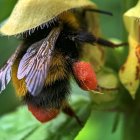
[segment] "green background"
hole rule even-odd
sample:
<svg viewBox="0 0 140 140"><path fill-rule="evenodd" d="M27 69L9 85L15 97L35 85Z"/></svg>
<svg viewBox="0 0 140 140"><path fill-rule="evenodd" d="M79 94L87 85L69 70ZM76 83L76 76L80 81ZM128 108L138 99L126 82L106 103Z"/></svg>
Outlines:
<svg viewBox="0 0 140 140"><path fill-rule="evenodd" d="M126 41L126 32L123 24L122 17L123 13L130 7L136 3L136 0L93 0L98 6L99 9L111 12L113 13L113 16L99 15L100 17L100 22L102 33L104 38L117 38L121 40ZM110 113L95 111L93 111L92 116L88 121L87 125L84 129L84 133L80 132L80 136L76 138L78 139L76 140L92 140L90 139L99 140L103 140L101 139L108 140L119 140L121 137L122 122L120 122L117 131L114 133L110 133L112 132L112 128L115 118L116 114L114 113ZM6 89L0 96L0 117L5 113L9 112L14 110L16 106L20 104L20 101L15 97L14 90L12 86L12 84L10 84ZM12 53L15 49L18 44L17 38L13 37L8 37L0 36L0 62L1 66ZM0 0L0 22L1 22L8 17L13 7L16 2L16 0ZM76 88L73 90L77 90L77 86Z"/></svg>

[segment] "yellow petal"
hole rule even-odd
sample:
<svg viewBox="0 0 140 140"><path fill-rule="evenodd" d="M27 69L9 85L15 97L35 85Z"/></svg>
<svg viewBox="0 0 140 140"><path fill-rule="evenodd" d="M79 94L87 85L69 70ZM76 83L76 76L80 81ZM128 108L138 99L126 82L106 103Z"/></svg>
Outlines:
<svg viewBox="0 0 140 140"><path fill-rule="evenodd" d="M139 48L138 43L132 36L129 36L129 46L130 46L129 50L129 54L127 60L120 70L119 75L120 79L122 83L125 87L130 93L133 98L135 98L135 94L139 86L139 82L140 66L139 62L136 52L138 46Z"/></svg>
<svg viewBox="0 0 140 140"><path fill-rule="evenodd" d="M129 33L136 41L140 43L140 0L139 0L136 6L130 9L125 13L124 14L124 21L126 28Z"/></svg>
<svg viewBox="0 0 140 140"><path fill-rule="evenodd" d="M68 10L70 9L88 6L95 7L94 3L88 0L48 0L19 0L14 9L11 15L6 23L1 27L0 32L5 35L13 35L21 33L34 28L44 23L48 22L55 17L63 12Z"/></svg>

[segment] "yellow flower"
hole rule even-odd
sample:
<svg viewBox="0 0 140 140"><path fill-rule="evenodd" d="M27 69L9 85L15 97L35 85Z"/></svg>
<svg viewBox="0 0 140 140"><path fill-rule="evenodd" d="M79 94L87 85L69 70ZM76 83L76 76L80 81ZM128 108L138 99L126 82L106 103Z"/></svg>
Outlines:
<svg viewBox="0 0 140 140"><path fill-rule="evenodd" d="M140 74L140 18L139 20L140 14L140 1L138 1L137 5L129 10L125 13L124 14L124 22L127 30L129 34L128 40L129 44L129 53L127 59L125 63L121 68L119 73L120 79L122 83L129 92L134 99L137 90L139 86Z"/></svg>

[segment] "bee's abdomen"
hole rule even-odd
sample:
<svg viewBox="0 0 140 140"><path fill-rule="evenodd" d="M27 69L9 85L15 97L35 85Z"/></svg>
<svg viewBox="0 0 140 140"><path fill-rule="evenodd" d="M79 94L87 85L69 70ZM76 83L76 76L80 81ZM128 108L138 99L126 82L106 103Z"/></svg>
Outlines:
<svg viewBox="0 0 140 140"><path fill-rule="evenodd" d="M31 94L25 94L27 95L23 98L24 100L27 104L31 104L38 107L44 108L48 109L46 108L52 108L59 109L64 106L62 105L64 104L67 97L69 93L69 83L68 79L62 79L64 80L59 80L55 81L52 85L44 87L40 94L36 96L32 96Z"/></svg>
<svg viewBox="0 0 140 140"><path fill-rule="evenodd" d="M51 62L48 75L46 79L46 83L45 83L44 87L39 95L35 96L32 96L32 95L28 93L24 98L24 100L27 104L31 104L38 107L45 108L52 108L59 109L62 107L66 100L69 93L70 88L69 90L70 85L69 84L70 72L69 72L66 59L64 57L61 52L55 51Z"/></svg>
<svg viewBox="0 0 140 140"><path fill-rule="evenodd" d="M60 108L65 101L67 96L69 93L69 78L70 72L68 69L68 65L66 60L61 52L55 51L53 55L48 74L42 90L37 96L32 96L28 91L28 90L26 86L25 80L24 78L20 80L17 77L17 72L20 60L21 59L17 59L14 64L12 68L12 78L13 84L15 88L17 96L19 96L23 97L23 100L28 104L32 104L39 107L50 108Z"/></svg>

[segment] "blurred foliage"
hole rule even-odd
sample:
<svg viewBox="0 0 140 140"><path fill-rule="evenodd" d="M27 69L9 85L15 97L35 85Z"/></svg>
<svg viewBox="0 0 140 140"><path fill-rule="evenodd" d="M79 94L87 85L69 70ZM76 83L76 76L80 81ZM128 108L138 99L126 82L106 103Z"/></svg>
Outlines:
<svg viewBox="0 0 140 140"><path fill-rule="evenodd" d="M16 112L12 113L7 116L0 119L0 139L3 140L8 140L10 136L10 140L23 140L21 139L28 140L51 140L49 139L56 140L60 140L58 139L65 140L70 140L74 139L82 127L81 126L75 119L70 117L65 114L62 114L52 121L48 122L48 123L43 125L36 120L29 112L26 107L20 107ZM82 96L77 94L77 95L72 96L72 101L71 105L73 105L75 110L82 121L82 124L84 124L89 116L91 108L91 105L87 96ZM81 107L82 105L82 109ZM86 111L86 115L85 113ZM8 136L7 134L8 132Z"/></svg>
<svg viewBox="0 0 140 140"><path fill-rule="evenodd" d="M3 94L0 95L0 115L4 113L8 112L14 109L19 103L17 100L17 98L15 96L14 91L11 85L10 84L6 90L5 90ZM2 36L0 36L0 65L2 66L4 63L9 57L15 49L17 45L18 44L17 39L13 38L14 37L10 38ZM1 22L7 18L10 14L17 0L0 0L0 22Z"/></svg>
<svg viewBox="0 0 140 140"><path fill-rule="evenodd" d="M17 1L18 0L0 0L0 14L1 12L0 17L0 21L5 20L5 18L7 18L10 14L14 6Z"/></svg>
<svg viewBox="0 0 140 140"><path fill-rule="evenodd" d="M92 110L89 118L86 124L80 133L77 132L81 129L78 125L75 125L73 118L66 117L63 113L55 120L44 125L42 125L35 120L28 112L24 107L19 109L15 112L6 116L0 119L0 140L9 140L9 137L14 140L20 140L24 139L35 140L35 138L42 138L42 140L49 139L59 139L55 137L55 135L67 140L72 140L78 134L75 140L88 140L92 139L99 140L119 140L122 138L123 122L123 116L121 113L118 117L118 113L112 112L108 113L108 112L98 111ZM111 40L118 42L127 41L127 34L123 23L122 16L125 11L136 4L137 0L101 0L92 0L97 4L99 9L111 12L113 13L113 16L99 15L102 34L104 38L108 38ZM106 66L112 68L111 72L115 75L117 74L121 66L125 61L128 54L128 48L123 48L113 49L107 48L106 51L107 56L106 61ZM102 100L93 103L94 109L98 105L103 105L107 111L108 111L108 106L110 106L114 101L116 106L120 103L114 100L117 98L118 100L118 94L123 94L124 96L121 97L121 104L125 109L125 106L132 106L132 100L128 93L124 88L119 85L121 89L121 93L117 91L111 96L102 95ZM15 96L11 83L1 96L0 94L0 115L13 110L19 103L18 99ZM87 97L85 92L81 90L73 83L72 90L73 95L72 100L75 101L74 98L78 98L74 94L82 95L82 99L76 100L77 105L74 105L75 109L82 120L85 122L90 112L89 109L89 102L85 101ZM9 37L11 38L0 36L0 60L1 66L12 53L15 49L18 44L18 40L13 37ZM8 17L13 7L17 0L0 0L0 21L2 21ZM93 95L91 92L91 97L97 101L100 95ZM111 97L110 102L108 102L108 97ZM112 78L112 75L106 75L110 78ZM117 85L117 82L111 84ZM103 108L98 107L99 110ZM132 119L131 121L132 125L133 125ZM55 129L58 132L54 132Z"/></svg>

